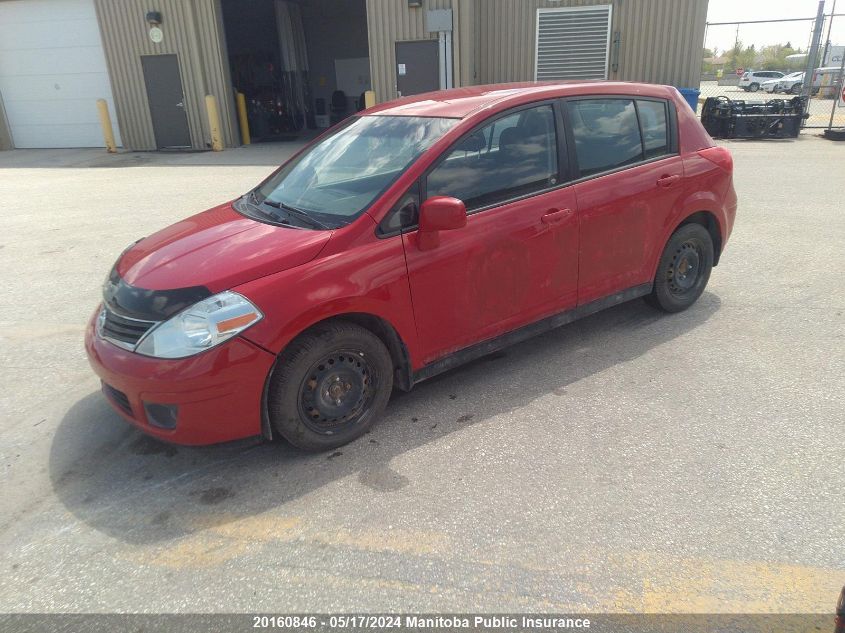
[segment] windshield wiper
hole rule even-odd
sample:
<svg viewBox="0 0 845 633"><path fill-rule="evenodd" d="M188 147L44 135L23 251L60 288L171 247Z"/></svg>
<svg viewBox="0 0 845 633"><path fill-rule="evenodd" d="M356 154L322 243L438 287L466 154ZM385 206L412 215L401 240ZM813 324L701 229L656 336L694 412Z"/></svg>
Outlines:
<svg viewBox="0 0 845 633"><path fill-rule="evenodd" d="M269 220L275 223L285 224L290 226L290 221L286 218L282 217L263 208L258 201L254 191L241 198L241 200L248 204L252 212L256 213Z"/></svg>
<svg viewBox="0 0 845 633"><path fill-rule="evenodd" d="M289 215L297 217L318 228L325 229L331 229L331 227L314 218L307 212L276 201L271 201L265 198L263 203L274 208L280 209L288 213Z"/></svg>

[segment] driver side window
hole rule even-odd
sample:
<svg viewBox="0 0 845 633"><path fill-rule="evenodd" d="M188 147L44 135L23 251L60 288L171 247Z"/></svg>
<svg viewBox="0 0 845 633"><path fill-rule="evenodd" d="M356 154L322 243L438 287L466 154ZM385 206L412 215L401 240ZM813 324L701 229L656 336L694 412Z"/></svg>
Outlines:
<svg viewBox="0 0 845 633"><path fill-rule="evenodd" d="M559 181L556 128L554 112L550 104L522 110L498 119L478 129L460 141L428 176L426 183L426 197L449 196L462 200L470 211L543 190L556 185Z"/></svg>

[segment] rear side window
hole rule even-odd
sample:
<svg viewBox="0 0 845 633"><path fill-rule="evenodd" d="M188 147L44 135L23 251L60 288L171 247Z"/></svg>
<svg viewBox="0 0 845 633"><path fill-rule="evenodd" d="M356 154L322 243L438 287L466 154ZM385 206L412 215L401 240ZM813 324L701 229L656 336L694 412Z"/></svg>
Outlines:
<svg viewBox="0 0 845 633"><path fill-rule="evenodd" d="M496 120L478 129L460 141L427 177L426 188L427 197L443 195L461 199L469 211L546 189L558 183L557 142L554 112L549 104L519 111Z"/></svg>
<svg viewBox="0 0 845 633"><path fill-rule="evenodd" d="M643 148L634 101L625 99L580 99L566 102L566 105L575 143L575 149L581 177L587 176L638 162L643 160Z"/></svg>
<svg viewBox="0 0 845 633"><path fill-rule="evenodd" d="M575 151L581 177L608 171L672 153L672 136L670 132L671 117L668 103L664 100L606 98L602 99L580 99L566 102L568 116L574 139Z"/></svg>
<svg viewBox="0 0 845 633"><path fill-rule="evenodd" d="M652 101L638 100L637 105L646 159L657 157L668 153L669 143L668 139L667 108L666 103L662 101Z"/></svg>

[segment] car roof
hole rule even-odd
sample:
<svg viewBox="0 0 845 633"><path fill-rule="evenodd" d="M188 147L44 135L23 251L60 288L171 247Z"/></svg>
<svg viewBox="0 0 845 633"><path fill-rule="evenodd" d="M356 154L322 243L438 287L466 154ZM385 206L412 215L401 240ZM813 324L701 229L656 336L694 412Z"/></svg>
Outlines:
<svg viewBox="0 0 845 633"><path fill-rule="evenodd" d="M640 97L673 98L674 88L662 85L626 82L590 81L567 81L563 82L531 82L481 85L430 92L402 98L377 105L361 113L363 115L440 117L462 119L482 110L498 111L539 100L569 96L604 95Z"/></svg>

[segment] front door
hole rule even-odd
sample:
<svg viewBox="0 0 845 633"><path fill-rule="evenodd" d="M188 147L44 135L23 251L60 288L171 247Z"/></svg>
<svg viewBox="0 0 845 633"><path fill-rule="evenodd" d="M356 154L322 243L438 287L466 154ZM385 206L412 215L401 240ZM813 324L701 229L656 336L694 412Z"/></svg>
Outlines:
<svg viewBox="0 0 845 633"><path fill-rule="evenodd" d="M185 102L177 55L173 54L166 55L147 55L141 57L149 105L157 148L187 148L191 146L190 133L185 108Z"/></svg>
<svg viewBox="0 0 845 633"><path fill-rule="evenodd" d="M439 53L438 40L423 40L419 41L396 42L397 80L396 85L400 96L408 96L441 89L440 88Z"/></svg>
<svg viewBox="0 0 845 633"><path fill-rule="evenodd" d="M556 117L552 106L547 104L507 113L459 140L424 178L425 198L444 194L463 200L468 210L467 225L462 229L440 232L439 245L429 250L420 250L417 231L406 232L403 237L418 335L426 364L457 350L574 306L577 298L578 228L573 188L561 186L563 169L556 136Z"/></svg>

